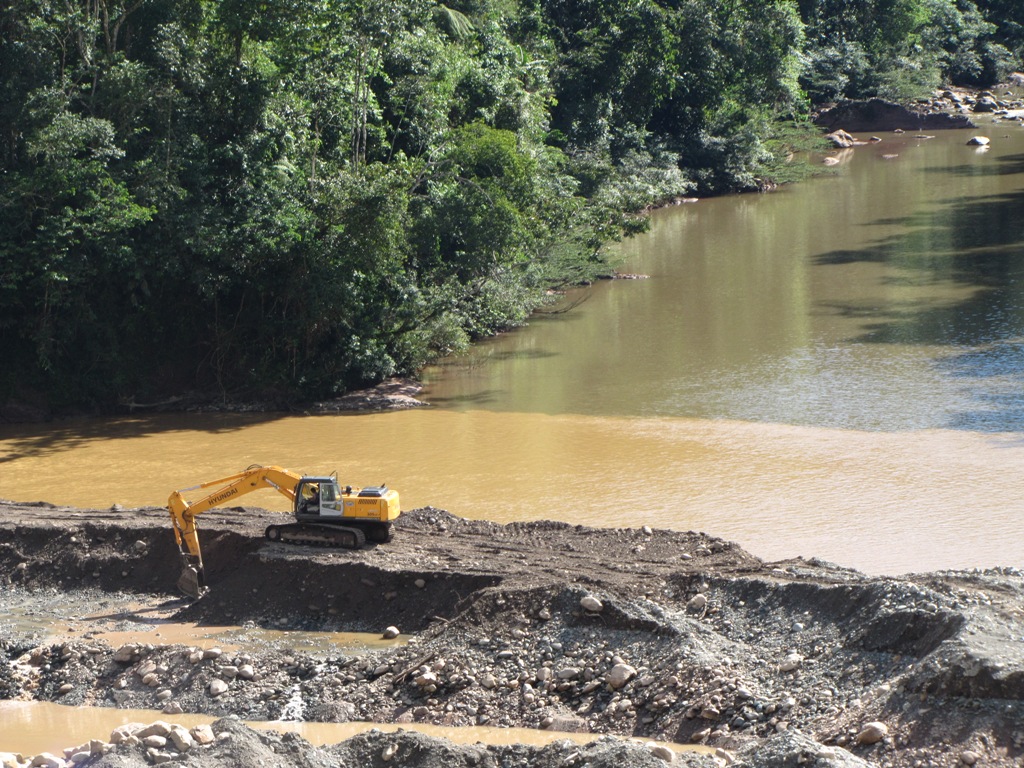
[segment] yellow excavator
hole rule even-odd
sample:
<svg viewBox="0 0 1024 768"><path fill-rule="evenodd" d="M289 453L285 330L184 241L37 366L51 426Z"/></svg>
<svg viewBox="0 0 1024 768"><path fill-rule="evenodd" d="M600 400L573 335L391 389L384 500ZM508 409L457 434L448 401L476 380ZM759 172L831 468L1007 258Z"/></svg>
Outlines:
<svg viewBox="0 0 1024 768"><path fill-rule="evenodd" d="M358 488L339 485L336 474L328 476L304 476L276 466L253 465L239 473L172 492L167 502L175 537L183 562L183 570L177 584L181 591L196 599L206 591L205 576L195 517L203 512L256 490L274 489L292 501L296 523L267 526L264 536L270 541L358 549L368 541L384 544L393 538L393 521L400 515L399 493L383 485ZM189 502L182 494L216 486L216 490L195 501Z"/></svg>

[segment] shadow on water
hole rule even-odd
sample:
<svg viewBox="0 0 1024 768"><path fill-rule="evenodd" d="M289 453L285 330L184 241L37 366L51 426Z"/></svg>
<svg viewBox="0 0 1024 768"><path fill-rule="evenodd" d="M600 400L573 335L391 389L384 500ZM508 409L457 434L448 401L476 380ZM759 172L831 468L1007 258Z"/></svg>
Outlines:
<svg viewBox="0 0 1024 768"><path fill-rule="evenodd" d="M982 432L1024 431L1024 338L998 342L942 359L936 363L936 368L951 378L964 380L968 388L972 390L972 399L979 406L975 409L956 414L951 418L950 428ZM982 382L983 386L972 387L972 382Z"/></svg>
<svg viewBox="0 0 1024 768"><path fill-rule="evenodd" d="M964 177L1004 176L1020 174L1024 174L1024 154L1017 154L1000 157L996 163L990 164L966 164L951 166L927 168L925 173Z"/></svg>
<svg viewBox="0 0 1024 768"><path fill-rule="evenodd" d="M0 427L0 439L8 443L8 450L0 455L0 465L20 459L41 457L71 451L98 441L137 438L177 432L200 432L210 435L225 434L245 429L257 423L263 424L280 419L294 417L295 413L271 412L256 414L158 414L146 416L128 416L111 419L82 418L59 422L47 422L43 425L7 425Z"/></svg>
<svg viewBox="0 0 1024 768"><path fill-rule="evenodd" d="M876 321L861 325L862 333L848 340L852 343L945 346L964 350L935 360L936 370L957 381L977 408L950 415L948 428L990 432L1024 432L1024 219L1024 190L1006 194L944 201L936 210L902 221L909 229L901 235L883 238L860 250L840 250L817 255L817 265L832 266L860 263L884 263L896 273L883 280L883 285L949 285L970 291L966 297L946 302L895 300L880 308L876 302L820 303L819 309L843 316ZM1010 158L1013 173L1024 173L1024 155Z"/></svg>

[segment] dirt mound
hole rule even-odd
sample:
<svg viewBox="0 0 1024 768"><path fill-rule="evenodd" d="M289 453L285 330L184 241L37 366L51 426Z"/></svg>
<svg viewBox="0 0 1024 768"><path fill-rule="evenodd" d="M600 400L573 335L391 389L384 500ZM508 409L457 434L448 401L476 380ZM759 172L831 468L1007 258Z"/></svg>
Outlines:
<svg viewBox="0 0 1024 768"><path fill-rule="evenodd" d="M394 541L357 551L315 549L265 542L261 531L276 514L249 508L210 512L200 521L210 592L193 603L170 595L179 563L164 509L85 511L41 505L0 504L0 581L5 581L3 600L51 607L93 595L125 595L159 604L182 620L295 629L383 631L390 624L416 636L408 645L356 654L287 652L255 642L237 651L213 654L182 645L109 647L98 641L46 641L0 626L6 664L0 664L0 695L78 704L191 711L256 720L287 719L508 726L614 734L729 748L749 764L802 764L810 759L853 765L859 759L895 766L956 763L963 752L994 766L1017 765L1024 751L1023 575L1015 569L878 579L820 561L761 562L731 543L702 534L640 529L596 529L549 522L496 525L425 508L401 515ZM518 753L479 748L451 753L451 764L500 764ZM412 765L431 765L431 751L450 749L410 736L404 746ZM364 762L389 745L369 737L349 743ZM562 765L567 756L554 749L529 754L529 765ZM601 747L630 765L649 758L616 753L622 744ZM573 764L599 765L603 757L581 752ZM862 735L870 722L882 723L878 738Z"/></svg>

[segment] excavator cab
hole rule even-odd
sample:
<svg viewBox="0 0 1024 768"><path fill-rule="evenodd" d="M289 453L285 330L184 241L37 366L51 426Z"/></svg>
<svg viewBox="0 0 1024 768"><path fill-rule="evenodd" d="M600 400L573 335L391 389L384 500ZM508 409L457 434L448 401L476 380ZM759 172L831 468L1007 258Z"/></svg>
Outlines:
<svg viewBox="0 0 1024 768"><path fill-rule="evenodd" d="M341 490L335 477L329 477L307 476L300 479L295 490L295 506L294 513L297 520L310 520L315 521L327 517L338 517L342 516Z"/></svg>

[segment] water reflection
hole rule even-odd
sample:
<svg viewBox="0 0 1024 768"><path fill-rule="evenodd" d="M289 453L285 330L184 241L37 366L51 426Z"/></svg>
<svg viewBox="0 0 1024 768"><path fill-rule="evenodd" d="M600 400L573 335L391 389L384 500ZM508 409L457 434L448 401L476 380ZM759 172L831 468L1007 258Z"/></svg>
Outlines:
<svg viewBox="0 0 1024 768"><path fill-rule="evenodd" d="M429 371L427 397L446 407L557 414L572 413L641 417L692 417L873 430L940 428L972 429L984 412L983 431L1024 431L1017 403L1003 391L988 391L988 383L950 375L945 359L1024 335L1024 221L1017 215L1024 205L1024 131L1002 141L986 156L971 155L966 132L950 131L927 141L891 135L851 153L838 178L818 179L772 195L713 200L654 213L650 234L622 246L629 270L651 274L651 279L588 288L589 301L565 317L545 318L523 332L481 346L467 360Z"/></svg>

